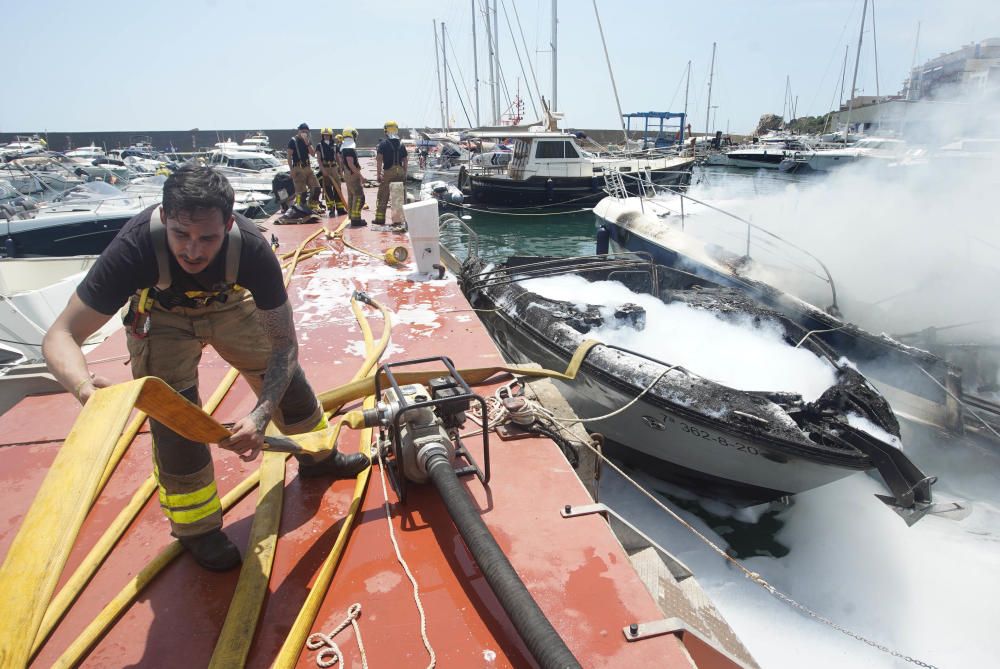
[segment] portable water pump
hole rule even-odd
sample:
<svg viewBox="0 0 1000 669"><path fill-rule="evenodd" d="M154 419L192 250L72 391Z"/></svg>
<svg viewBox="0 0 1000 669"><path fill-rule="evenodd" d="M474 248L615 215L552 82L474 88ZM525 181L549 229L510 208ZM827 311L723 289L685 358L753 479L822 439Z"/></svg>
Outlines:
<svg viewBox="0 0 1000 669"><path fill-rule="evenodd" d="M376 376L376 396L381 398L375 407L364 411L364 425L379 428L378 445L393 487L401 503L405 503L407 484L432 482L483 575L538 665L544 669L573 669L581 666L536 603L485 524L457 476L474 474L485 487L490 481L489 429L482 430L484 472L461 442L459 431L473 402L479 402L485 427L489 420L486 401L473 392L448 358L442 356L381 365ZM424 384L400 384L393 371L400 366L439 362L448 371Z"/></svg>

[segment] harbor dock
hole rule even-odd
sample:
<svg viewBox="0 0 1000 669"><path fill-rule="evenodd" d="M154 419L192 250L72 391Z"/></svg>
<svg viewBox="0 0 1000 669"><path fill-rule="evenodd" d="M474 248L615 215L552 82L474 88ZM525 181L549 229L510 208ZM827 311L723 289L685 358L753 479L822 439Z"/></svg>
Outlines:
<svg viewBox="0 0 1000 669"><path fill-rule="evenodd" d="M251 485L241 497L229 494L264 466L261 459L246 464L230 451L214 449L215 471L223 501L235 496L224 517L224 528L252 566L219 575L201 570L187 555L168 554L173 541L155 498L137 502L141 511L47 637L36 629L24 629L25 639L36 638L31 666L141 667L190 666L244 666L313 666L331 660L334 647L321 637L302 639L295 620L305 620L305 631L335 641L343 666L535 667L535 662L511 619L501 606L432 485L408 484L401 502L377 463L356 482L298 478L294 458L281 465L285 474L259 494ZM490 434L488 484L468 475L459 479L469 499L548 620L583 667L716 667L757 666L703 594L693 598L676 594L701 592L693 578L681 584L659 560L647 568L660 592L652 594L603 516L563 513L594 501L559 447L548 438L532 435L506 441ZM364 328L352 311L351 298L358 290L391 313L392 331L381 364L447 355L457 369L500 367L505 363L449 272L439 276L418 275L409 261L392 267L383 258L386 248L410 245L406 234L369 227L338 230L341 218L280 226L274 216L261 224L265 237L275 235L280 256L301 250L289 284L299 341L299 360L316 392L349 383L367 356ZM69 392L28 397L0 417L0 556L6 556L43 481L81 411ZM58 593L152 473L150 435L143 425L86 516L55 589ZM119 383L130 380L124 331L119 331L88 355L90 370ZM244 417L256 403L250 387L238 378L212 413L223 426ZM227 375L228 366L208 347L199 367L202 402ZM342 451L372 453L373 431L343 429L337 445ZM488 460L472 419L462 429L471 457L483 468ZM270 535L254 525L256 516L277 502L280 524ZM387 325L376 309L361 304L376 340ZM512 378L498 373L493 381L472 390L487 397ZM253 603L251 581L266 584L261 604ZM300 612L308 601L315 601L314 617ZM118 609L105 608L116 598L124 604ZM242 634L227 628L242 621ZM323 583L324 564L333 581ZM418 369L442 369L429 362ZM163 571L148 571L159 560Z"/></svg>

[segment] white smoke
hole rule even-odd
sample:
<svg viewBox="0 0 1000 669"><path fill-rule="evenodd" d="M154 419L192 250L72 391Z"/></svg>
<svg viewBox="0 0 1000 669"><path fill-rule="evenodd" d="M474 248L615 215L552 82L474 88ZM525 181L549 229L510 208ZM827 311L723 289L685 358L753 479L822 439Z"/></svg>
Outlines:
<svg viewBox="0 0 1000 669"><path fill-rule="evenodd" d="M953 340L985 342L1000 342L1000 291L1000 229L995 196L1000 186L1000 143L982 141L993 125L984 120L1000 116L997 104L976 103L935 105L923 111L925 121L910 129L920 134L909 138L910 150L898 160L867 159L846 166L828 175L818 174L800 183L791 182L780 193L721 200L730 192L714 188L711 176L690 191L692 196L720 205L812 253L826 264L832 274L845 317L871 330L898 333L914 332L929 327L945 327ZM764 277L824 308L831 298L825 284L800 272L770 272ZM703 225L715 230L715 241L740 254L746 251L746 232L742 224L710 211ZM751 256L767 265L777 257L767 247L776 243L756 231L751 238ZM786 249L784 256L821 275L819 267L802 254ZM972 151L941 148L964 139Z"/></svg>

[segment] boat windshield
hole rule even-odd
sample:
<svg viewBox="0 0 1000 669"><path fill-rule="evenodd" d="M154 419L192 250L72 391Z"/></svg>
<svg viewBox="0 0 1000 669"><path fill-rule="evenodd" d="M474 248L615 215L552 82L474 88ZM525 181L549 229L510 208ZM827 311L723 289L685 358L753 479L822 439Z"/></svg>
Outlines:
<svg viewBox="0 0 1000 669"><path fill-rule="evenodd" d="M229 158L229 165L231 167L259 171L280 166L281 164L278 160L268 157L254 157L252 158Z"/></svg>
<svg viewBox="0 0 1000 669"><path fill-rule="evenodd" d="M103 181L94 181L78 185L62 194L58 200L60 202L66 202L99 201L116 198L126 198L127 196L124 192L113 186Z"/></svg>

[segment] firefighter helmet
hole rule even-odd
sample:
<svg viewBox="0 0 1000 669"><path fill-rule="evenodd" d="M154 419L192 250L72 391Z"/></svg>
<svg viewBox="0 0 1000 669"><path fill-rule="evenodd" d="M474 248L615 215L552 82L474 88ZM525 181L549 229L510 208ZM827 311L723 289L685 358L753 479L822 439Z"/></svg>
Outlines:
<svg viewBox="0 0 1000 669"><path fill-rule="evenodd" d="M357 140L358 135L358 131L352 127L345 127L343 130L343 137L350 137Z"/></svg>
<svg viewBox="0 0 1000 669"><path fill-rule="evenodd" d="M385 121L384 127L384 131L388 133L391 129L398 132L399 127L397 123L393 120Z"/></svg>
<svg viewBox="0 0 1000 669"><path fill-rule="evenodd" d="M321 136L324 135L328 135L332 137L333 137L334 133L332 129L330 128L323 128L321 131Z"/></svg>

